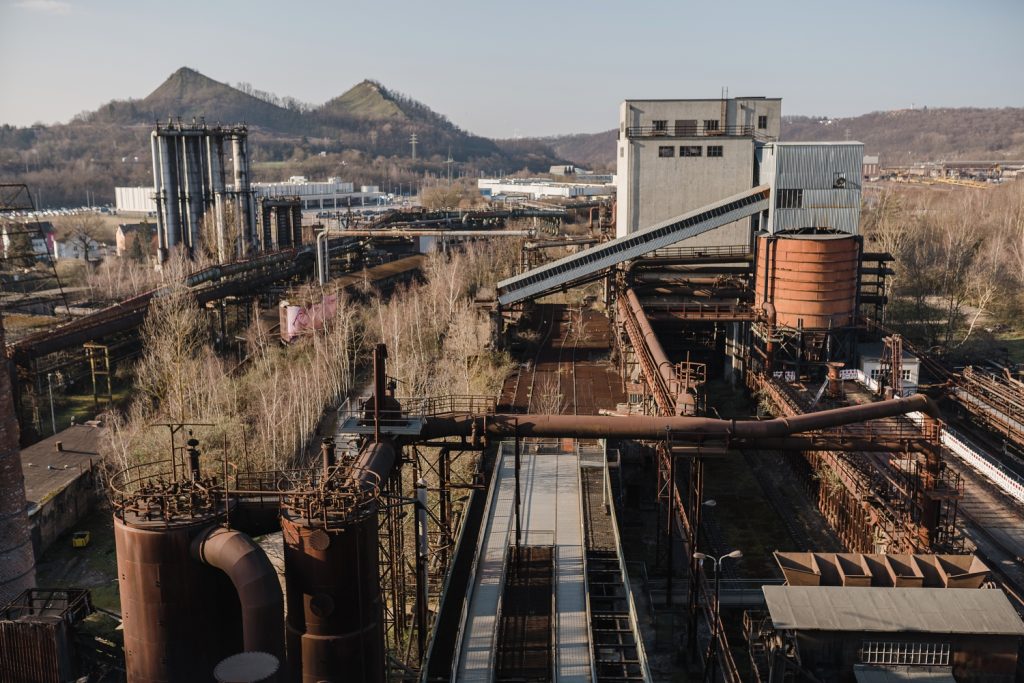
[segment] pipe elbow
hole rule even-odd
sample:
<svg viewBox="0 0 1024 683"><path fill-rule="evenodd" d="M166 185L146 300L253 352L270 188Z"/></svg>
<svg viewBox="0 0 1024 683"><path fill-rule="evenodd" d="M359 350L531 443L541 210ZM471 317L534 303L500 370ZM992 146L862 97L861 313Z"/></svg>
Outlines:
<svg viewBox="0 0 1024 683"><path fill-rule="evenodd" d="M927 395L918 393L909 397L905 400L914 402L920 410L929 416L937 420L942 420L942 413L937 403Z"/></svg>
<svg viewBox="0 0 1024 683"><path fill-rule="evenodd" d="M244 651L267 651L282 660L284 654L284 616L283 595L277 574L265 552L253 539L243 532L214 526L196 538L191 545L191 556L198 561L221 570L228 576L237 591L242 611Z"/></svg>

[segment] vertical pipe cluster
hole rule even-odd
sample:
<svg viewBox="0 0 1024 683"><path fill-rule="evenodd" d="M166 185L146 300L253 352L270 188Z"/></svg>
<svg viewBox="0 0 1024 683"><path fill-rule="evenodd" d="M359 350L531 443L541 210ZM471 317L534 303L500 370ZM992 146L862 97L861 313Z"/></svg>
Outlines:
<svg viewBox="0 0 1024 683"><path fill-rule="evenodd" d="M0 605L7 603L25 589L35 586L35 565L28 517L26 511L26 500L19 444L19 433L12 391L11 374L13 366L7 358L3 322L0 316Z"/></svg>
<svg viewBox="0 0 1024 683"><path fill-rule="evenodd" d="M246 256L254 246L255 236L253 221L252 195L249 183L249 167L247 143L247 136L243 130L242 134L231 135L233 160L234 180L233 188L239 225L242 231L240 240L242 256Z"/></svg>
<svg viewBox="0 0 1024 683"><path fill-rule="evenodd" d="M220 261L227 261L248 253L256 244L256 239L248 165L247 130L244 126L210 128L203 124L186 125L170 123L153 131L151 145L153 157L154 195L157 207L158 253L161 263L168 258L172 249L182 245L191 257L202 244L202 222L208 211L213 213L215 247ZM224 161L225 144L229 139L232 145L234 185L228 190ZM234 225L226 225L224 203L230 199L236 208Z"/></svg>

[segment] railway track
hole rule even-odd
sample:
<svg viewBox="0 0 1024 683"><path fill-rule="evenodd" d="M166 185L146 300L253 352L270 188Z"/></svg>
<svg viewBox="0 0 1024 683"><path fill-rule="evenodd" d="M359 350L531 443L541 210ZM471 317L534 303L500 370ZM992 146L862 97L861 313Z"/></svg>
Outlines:
<svg viewBox="0 0 1024 683"><path fill-rule="evenodd" d="M600 312L589 309L575 309L560 304L540 305L537 328L542 337L532 355L521 364L517 373L506 380L499 405L503 411L525 413L556 413L578 415L597 414L602 410L612 410L626 398L615 367L606 358L612 345L611 323Z"/></svg>

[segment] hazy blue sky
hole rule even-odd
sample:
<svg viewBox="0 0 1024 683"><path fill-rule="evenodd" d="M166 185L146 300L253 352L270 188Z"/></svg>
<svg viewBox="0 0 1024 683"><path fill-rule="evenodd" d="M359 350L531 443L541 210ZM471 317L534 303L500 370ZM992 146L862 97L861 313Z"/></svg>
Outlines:
<svg viewBox="0 0 1024 683"><path fill-rule="evenodd" d="M319 104L368 77L422 101L471 132L498 137L599 131L616 126L618 103L625 98L718 97L724 85L732 95L782 96L785 114L850 115L912 106L1024 106L1024 0L862 0L858 2L709 0L698 2L562 1L448 2L434 0L267 2L110 0L0 0L0 123L60 122L112 99L143 98L177 68L188 65L223 83L249 82L257 88Z"/></svg>

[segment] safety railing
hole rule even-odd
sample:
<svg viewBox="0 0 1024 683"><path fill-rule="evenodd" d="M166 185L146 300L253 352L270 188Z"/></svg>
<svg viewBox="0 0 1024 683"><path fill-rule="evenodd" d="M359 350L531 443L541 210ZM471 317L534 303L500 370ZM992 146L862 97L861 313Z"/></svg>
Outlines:
<svg viewBox="0 0 1024 683"><path fill-rule="evenodd" d="M956 456L995 485L999 489L1018 502L1024 503L1024 479L1015 473L1007 469L996 459L971 444L967 438L956 430L946 425L942 425L940 436L941 444ZM911 413L906 416L914 422L924 422L925 416L920 413Z"/></svg>
<svg viewBox="0 0 1024 683"><path fill-rule="evenodd" d="M494 396L474 395L443 395L428 397L402 397L397 399L401 409L383 409L378 413L383 426L411 420L449 415L487 415L496 413L497 400ZM347 399L339 406L338 415L341 423L352 417L371 425L375 415L373 408L368 406L369 396L354 401Z"/></svg>
<svg viewBox="0 0 1024 683"><path fill-rule="evenodd" d="M767 139L771 137L765 132L761 132L753 126L742 125L720 126L716 120L712 126L697 122L671 125L665 124L630 126L626 128L626 138L667 137L753 137L759 139Z"/></svg>
<svg viewBox="0 0 1024 683"><path fill-rule="evenodd" d="M636 643L637 655L642 672L644 681L649 683L652 679L648 663L642 634L639 629L639 622L628 573L624 558L615 505L609 503L608 508L610 514L616 553L628 607L631 632ZM607 457L605 457L603 466L606 485L609 480L608 465Z"/></svg>
<svg viewBox="0 0 1024 683"><path fill-rule="evenodd" d="M125 522L146 523L183 524L221 514L230 515L232 507L237 504L254 505L273 504L327 528L345 525L374 511L381 484L378 474L347 463L333 466L325 470L318 468L240 472L230 463L223 463L220 476L203 471L193 478L182 457L134 465L115 474L110 480L108 495L115 515Z"/></svg>
<svg viewBox="0 0 1024 683"><path fill-rule="evenodd" d="M493 507L505 456L505 450L509 442L503 442L499 445L484 505L484 518L477 533L476 550L466 584L466 593L461 612L452 663L452 680L457 680L462 658L462 648L469 619L470 607L474 597L474 590L486 539L492 527L494 517ZM508 537L511 533L511 525L506 532L506 541L503 545L504 551L501 561L500 585L503 586L505 581L505 569L507 562ZM501 594L499 593L497 610L495 615L491 651L493 655L497 629L498 617L501 611ZM493 667L489 667L488 680L493 679Z"/></svg>
<svg viewBox="0 0 1024 683"><path fill-rule="evenodd" d="M748 257L752 254L748 245L725 245L715 246L709 245L707 246L670 247L659 249L650 254L647 258L664 259L715 258L724 257L735 257L740 259Z"/></svg>

